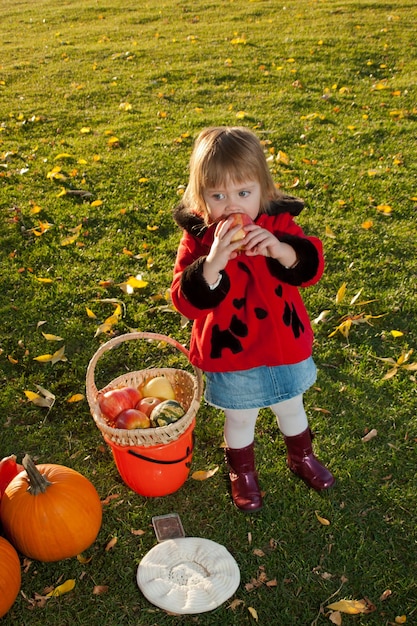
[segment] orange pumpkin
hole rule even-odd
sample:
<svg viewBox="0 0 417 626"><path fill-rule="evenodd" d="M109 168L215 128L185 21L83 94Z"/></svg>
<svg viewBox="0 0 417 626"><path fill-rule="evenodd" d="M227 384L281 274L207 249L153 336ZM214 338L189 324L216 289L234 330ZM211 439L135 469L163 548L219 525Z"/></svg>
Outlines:
<svg viewBox="0 0 417 626"><path fill-rule="evenodd" d="M88 479L74 470L64 466L53 464L36 465L27 454L22 462L26 472L22 472L9 483L2 497L0 515L4 530L6 535L18 551L30 558L47 562L56 561L75 556L89 547L95 540L101 527L102 515L102 506L96 489Z"/></svg>
<svg viewBox="0 0 417 626"><path fill-rule="evenodd" d="M4 538L0 536L0 618L6 614L15 601L20 589L21 583L21 574L20 561L17 553L14 547Z"/></svg>

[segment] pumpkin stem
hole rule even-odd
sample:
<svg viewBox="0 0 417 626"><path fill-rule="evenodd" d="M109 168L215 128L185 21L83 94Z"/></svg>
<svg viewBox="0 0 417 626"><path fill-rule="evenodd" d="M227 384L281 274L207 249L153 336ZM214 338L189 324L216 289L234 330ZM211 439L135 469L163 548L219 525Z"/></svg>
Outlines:
<svg viewBox="0 0 417 626"><path fill-rule="evenodd" d="M27 491L32 495L39 495L40 493L44 493L51 484L39 471L31 457L27 453L22 460L22 464L27 473L29 480L29 486Z"/></svg>

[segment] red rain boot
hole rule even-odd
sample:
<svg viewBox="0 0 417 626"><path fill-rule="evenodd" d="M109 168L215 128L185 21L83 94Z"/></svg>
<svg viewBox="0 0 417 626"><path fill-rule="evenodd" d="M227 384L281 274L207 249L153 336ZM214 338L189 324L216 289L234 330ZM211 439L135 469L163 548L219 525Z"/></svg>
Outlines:
<svg viewBox="0 0 417 626"><path fill-rule="evenodd" d="M241 510L247 512L254 512L262 509L262 498L258 482L257 473L255 468L254 449L254 444L252 443L244 448L236 449L226 448L226 459L229 465L229 475L231 483L231 490L234 503Z"/></svg>
<svg viewBox="0 0 417 626"><path fill-rule="evenodd" d="M311 430L308 428L303 432L292 437L284 436L284 440L286 444L288 453L287 464L291 471L303 479L308 486L318 491L332 487L335 481L334 477L327 468L323 466L313 453Z"/></svg>

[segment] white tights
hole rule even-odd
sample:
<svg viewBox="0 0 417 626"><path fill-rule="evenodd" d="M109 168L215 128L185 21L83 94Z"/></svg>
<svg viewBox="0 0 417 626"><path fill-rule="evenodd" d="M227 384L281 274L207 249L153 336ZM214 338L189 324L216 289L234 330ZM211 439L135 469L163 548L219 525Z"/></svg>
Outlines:
<svg viewBox="0 0 417 626"><path fill-rule="evenodd" d="M254 439L255 427L259 411L259 409L249 409L240 410L230 409L225 409L224 437L227 446L234 449L246 447L252 443ZM299 395L288 400L275 404L270 407L276 417L279 428L284 436L292 436L297 435L306 430L308 426L308 422L303 403L303 396Z"/></svg>

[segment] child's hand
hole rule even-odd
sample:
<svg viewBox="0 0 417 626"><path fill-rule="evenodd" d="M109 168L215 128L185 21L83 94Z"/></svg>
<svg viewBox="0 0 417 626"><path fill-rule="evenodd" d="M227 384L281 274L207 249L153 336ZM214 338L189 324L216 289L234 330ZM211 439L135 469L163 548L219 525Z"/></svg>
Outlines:
<svg viewBox="0 0 417 626"><path fill-rule="evenodd" d="M282 244L277 237L267 230L257 225L253 225L246 227L247 234L244 241L245 253L249 256L253 256L262 255L267 257L278 258Z"/></svg>
<svg viewBox="0 0 417 626"><path fill-rule="evenodd" d="M226 220L222 220L217 225L215 230L213 243L209 253L204 264L203 273L206 280L209 284L215 283L221 270L224 269L229 261L237 256L242 245L242 240L233 242L232 241L233 236L240 230L241 226L230 228L230 221Z"/></svg>
<svg viewBox="0 0 417 626"><path fill-rule="evenodd" d="M277 260L286 267L291 267L297 260L296 254L292 246L280 241L273 233L254 224L246 227L247 234L244 240L245 254L248 256L254 256L261 255L272 258Z"/></svg>

